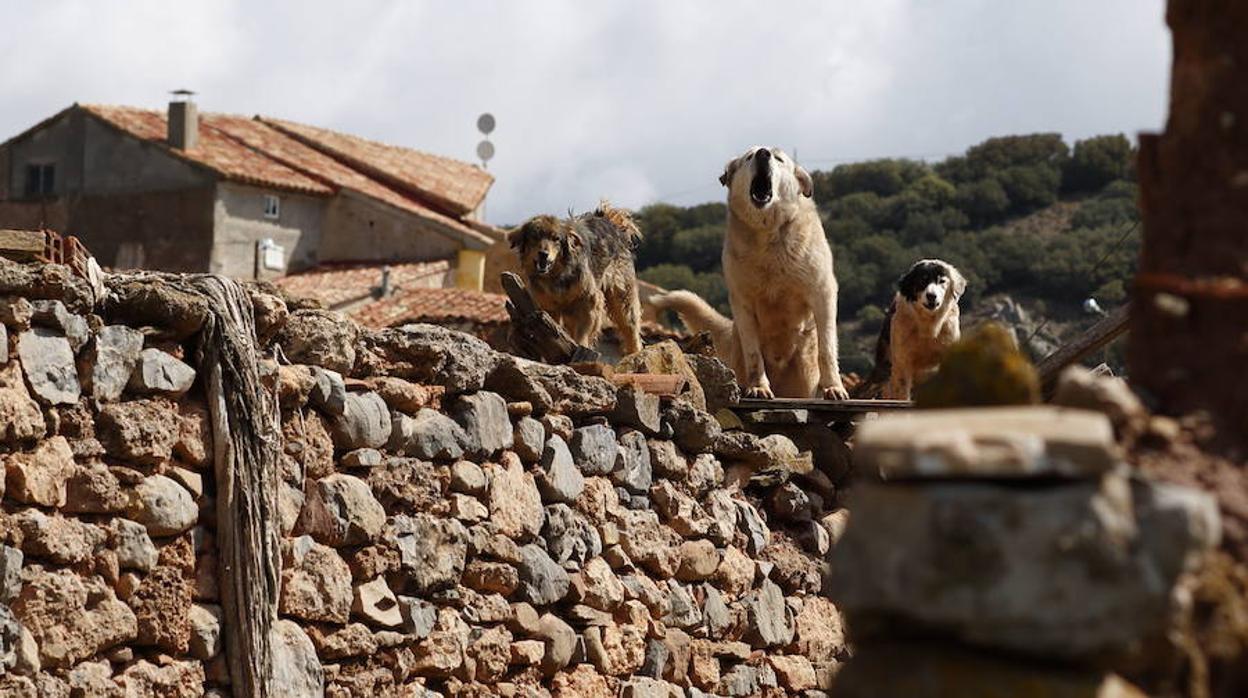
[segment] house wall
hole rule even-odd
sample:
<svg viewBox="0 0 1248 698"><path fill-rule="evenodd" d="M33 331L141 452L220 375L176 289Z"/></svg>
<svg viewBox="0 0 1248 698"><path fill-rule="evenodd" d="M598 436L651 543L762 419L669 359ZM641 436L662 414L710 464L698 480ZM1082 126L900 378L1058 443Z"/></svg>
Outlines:
<svg viewBox="0 0 1248 698"><path fill-rule="evenodd" d="M216 187L216 196L212 207L214 232L212 237L210 271L240 278L254 278L256 273L256 244L267 237L285 249L286 271L294 271L315 265L318 260L318 251L322 238L322 223L326 216L327 199L283 192L268 189L220 181ZM280 197L280 216L275 221L264 217L264 198L267 193ZM281 270L261 270L261 278L273 278L284 274Z"/></svg>
<svg viewBox="0 0 1248 698"><path fill-rule="evenodd" d="M82 116L85 145L82 156L82 189L89 194L105 194L162 191L208 186L217 177L206 169L190 164L167 152L162 146L126 135L95 119Z"/></svg>
<svg viewBox="0 0 1248 698"><path fill-rule="evenodd" d="M213 229L214 186L173 191L118 194L80 197L71 208L68 230L77 235L102 265L117 268L142 268L181 272L208 272Z"/></svg>
<svg viewBox="0 0 1248 698"><path fill-rule="evenodd" d="M404 211L348 191L344 191L329 202L321 244L320 261L422 261L451 258L464 246L461 241L443 232L440 226L422 220Z"/></svg>
<svg viewBox="0 0 1248 698"><path fill-rule="evenodd" d="M33 163L50 163L55 165L55 176L54 191L58 194L80 190L82 178L82 154L84 139L82 118L75 111L71 110L63 113L53 120L9 145L9 154L5 175L10 196L17 198L23 197L26 189L26 165Z"/></svg>

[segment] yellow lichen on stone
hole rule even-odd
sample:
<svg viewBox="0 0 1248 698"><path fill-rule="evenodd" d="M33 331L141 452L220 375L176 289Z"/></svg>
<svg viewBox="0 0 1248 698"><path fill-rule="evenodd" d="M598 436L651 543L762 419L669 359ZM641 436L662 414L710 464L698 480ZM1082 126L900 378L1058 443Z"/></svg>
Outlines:
<svg viewBox="0 0 1248 698"><path fill-rule="evenodd" d="M1010 330L996 323L985 323L955 344L948 350L937 373L917 388L914 395L916 407L924 408L1032 404L1039 402L1040 394L1038 376L1030 361L1019 351Z"/></svg>

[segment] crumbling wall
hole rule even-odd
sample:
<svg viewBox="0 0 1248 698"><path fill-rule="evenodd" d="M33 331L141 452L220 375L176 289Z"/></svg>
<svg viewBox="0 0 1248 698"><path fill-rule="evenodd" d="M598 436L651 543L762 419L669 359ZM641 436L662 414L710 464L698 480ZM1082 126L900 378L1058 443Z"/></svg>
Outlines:
<svg viewBox="0 0 1248 698"><path fill-rule="evenodd" d="M838 612L820 593L829 570L824 556L846 523L832 481L787 438L729 430L684 398L664 400L597 378L500 354L473 337L426 324L371 333L326 310L289 310L280 298L252 294L265 385L280 406L278 509L268 524L281 533L280 592L272 642L272 695L700 695L786 695L827 688L847 651ZM0 514L0 695L233 695L219 590L229 579L217 555L217 494L201 367L192 353L205 308L153 278L112 278L104 300L60 267L0 264L0 450L6 469Z"/></svg>

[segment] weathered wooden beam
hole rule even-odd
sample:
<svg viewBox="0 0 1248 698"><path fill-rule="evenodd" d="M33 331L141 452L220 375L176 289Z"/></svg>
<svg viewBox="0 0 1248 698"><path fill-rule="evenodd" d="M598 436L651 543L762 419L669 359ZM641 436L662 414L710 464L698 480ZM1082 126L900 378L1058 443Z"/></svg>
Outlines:
<svg viewBox="0 0 1248 698"><path fill-rule="evenodd" d="M1036 366L1043 391L1048 392L1051 387L1055 385L1058 377L1064 368L1084 358L1108 344L1127 330L1130 312L1130 304L1124 304L1108 314L1092 326L1041 360Z"/></svg>
<svg viewBox="0 0 1248 698"><path fill-rule="evenodd" d="M674 397L683 393L689 381L684 377L679 375L632 373L617 373L609 378L616 386L632 385L644 392L665 397Z"/></svg>
<svg viewBox="0 0 1248 698"><path fill-rule="evenodd" d="M510 317L509 338L513 351L519 355L551 364L562 365L572 363L590 363L600 361L601 355L595 350L578 344L570 336L551 316L540 308L518 275L511 272L502 272L500 281L508 299L505 307Z"/></svg>
<svg viewBox="0 0 1248 698"><path fill-rule="evenodd" d="M744 411L748 412L768 410L802 410L819 413L849 415L909 409L914 405L909 400L834 400L787 398L759 399L743 398L729 408L735 411Z"/></svg>

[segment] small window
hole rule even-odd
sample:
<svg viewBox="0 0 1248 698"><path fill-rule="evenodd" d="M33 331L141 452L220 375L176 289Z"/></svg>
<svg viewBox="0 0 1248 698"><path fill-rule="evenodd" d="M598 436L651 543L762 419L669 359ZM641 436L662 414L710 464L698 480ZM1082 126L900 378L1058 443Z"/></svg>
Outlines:
<svg viewBox="0 0 1248 698"><path fill-rule="evenodd" d="M264 217L270 219L278 219L280 216L280 200L278 196L272 195L265 195L264 200Z"/></svg>
<svg viewBox="0 0 1248 698"><path fill-rule="evenodd" d="M26 171L26 179L25 194L29 197L51 195L55 193L55 164L46 163L36 164L27 164Z"/></svg>

